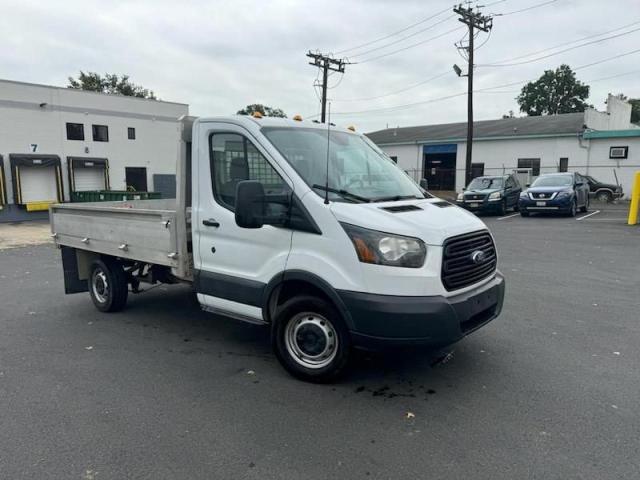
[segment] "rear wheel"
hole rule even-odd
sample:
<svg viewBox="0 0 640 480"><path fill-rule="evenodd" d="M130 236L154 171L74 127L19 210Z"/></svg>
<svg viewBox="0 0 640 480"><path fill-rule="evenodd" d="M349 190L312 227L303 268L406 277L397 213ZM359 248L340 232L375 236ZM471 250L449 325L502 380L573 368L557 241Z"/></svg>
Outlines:
<svg viewBox="0 0 640 480"><path fill-rule="evenodd" d="M114 312L122 310L126 304L128 295L128 284L126 275L120 263L114 259L106 259L97 260L92 263L88 282L89 292L92 300L96 308L103 312Z"/></svg>
<svg viewBox="0 0 640 480"><path fill-rule="evenodd" d="M294 376L303 380L318 383L328 382L337 378L347 365L351 350L351 342L349 333L339 312L329 303L319 298L311 296L293 297L281 307L276 315L272 333L272 343L276 356L285 369Z"/></svg>

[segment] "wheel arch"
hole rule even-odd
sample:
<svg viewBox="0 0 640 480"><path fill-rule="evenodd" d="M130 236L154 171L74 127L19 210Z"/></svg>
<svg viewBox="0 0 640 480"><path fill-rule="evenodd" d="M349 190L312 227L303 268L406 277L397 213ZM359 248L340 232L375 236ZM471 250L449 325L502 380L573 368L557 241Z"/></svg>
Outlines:
<svg viewBox="0 0 640 480"><path fill-rule="evenodd" d="M341 314L349 329L353 326L351 317L347 308L335 289L327 282L317 275L312 273L301 270L288 270L274 276L264 289L262 303L263 317L267 323L271 323L278 306L297 295L303 294L313 295L324 299L332 304Z"/></svg>

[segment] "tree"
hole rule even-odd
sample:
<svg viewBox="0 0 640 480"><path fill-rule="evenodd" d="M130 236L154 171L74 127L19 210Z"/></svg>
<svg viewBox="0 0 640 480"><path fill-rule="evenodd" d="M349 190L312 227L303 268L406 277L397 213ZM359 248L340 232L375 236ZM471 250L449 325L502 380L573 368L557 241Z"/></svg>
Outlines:
<svg viewBox="0 0 640 480"><path fill-rule="evenodd" d="M78 78L68 77L69 83L67 87L73 89L92 91L108 94L116 94L141 98L156 99L154 92L131 82L128 75L106 74L102 75L95 72L86 72L80 71Z"/></svg>
<svg viewBox="0 0 640 480"><path fill-rule="evenodd" d="M251 115L255 112L258 112L264 116L271 117L287 118L287 116L282 109L274 108L260 104L251 104L242 109L237 112L238 115Z"/></svg>
<svg viewBox="0 0 640 480"><path fill-rule="evenodd" d="M555 70L546 70L538 80L525 85L517 99L521 111L530 116L549 115L579 112L583 112L589 105L585 101L589 95L590 87L577 80L575 74L568 65L564 64Z"/></svg>

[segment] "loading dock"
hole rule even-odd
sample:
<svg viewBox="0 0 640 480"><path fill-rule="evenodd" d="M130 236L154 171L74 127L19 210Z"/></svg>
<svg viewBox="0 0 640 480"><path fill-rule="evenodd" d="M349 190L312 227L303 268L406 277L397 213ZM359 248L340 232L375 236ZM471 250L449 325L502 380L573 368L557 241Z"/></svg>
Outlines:
<svg viewBox="0 0 640 480"><path fill-rule="evenodd" d="M6 190L6 182L4 172L4 164L3 157L4 156L0 155L0 210L3 210L7 203Z"/></svg>
<svg viewBox="0 0 640 480"><path fill-rule="evenodd" d="M92 191L109 190L108 159L104 158L74 157L67 157L68 175L71 194L75 192Z"/></svg>
<svg viewBox="0 0 640 480"><path fill-rule="evenodd" d="M34 211L47 210L50 203L63 202L64 197L63 193L62 174L60 158L56 155L40 154L9 154L11 168L14 197L14 203L25 207L27 211Z"/></svg>

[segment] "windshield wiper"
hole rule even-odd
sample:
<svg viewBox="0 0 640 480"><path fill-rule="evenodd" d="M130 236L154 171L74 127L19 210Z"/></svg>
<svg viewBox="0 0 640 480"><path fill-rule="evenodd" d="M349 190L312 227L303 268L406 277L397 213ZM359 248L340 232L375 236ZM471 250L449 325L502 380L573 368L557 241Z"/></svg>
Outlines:
<svg viewBox="0 0 640 480"><path fill-rule="evenodd" d="M415 195L394 195L396 196L378 197L373 199L374 202L397 201L409 199L418 199L422 198ZM426 197L422 197L423 199Z"/></svg>
<svg viewBox="0 0 640 480"><path fill-rule="evenodd" d="M367 203L371 202L371 199L361 196L352 193L342 189L337 189L317 184L313 184L312 188L337 194L347 198L353 199L358 201Z"/></svg>

